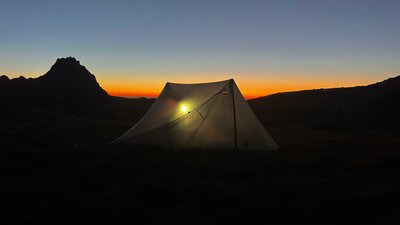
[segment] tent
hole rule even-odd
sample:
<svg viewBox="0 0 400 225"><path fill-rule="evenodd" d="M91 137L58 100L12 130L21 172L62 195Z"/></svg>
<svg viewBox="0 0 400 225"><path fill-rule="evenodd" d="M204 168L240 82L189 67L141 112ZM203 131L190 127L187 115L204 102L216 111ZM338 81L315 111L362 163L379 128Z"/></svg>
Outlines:
<svg viewBox="0 0 400 225"><path fill-rule="evenodd" d="M130 144L147 144L178 148L233 149L256 149L275 150L279 148L259 121L240 92L233 79L218 82L189 84L167 83L157 99L141 120L125 133L111 143Z"/></svg>

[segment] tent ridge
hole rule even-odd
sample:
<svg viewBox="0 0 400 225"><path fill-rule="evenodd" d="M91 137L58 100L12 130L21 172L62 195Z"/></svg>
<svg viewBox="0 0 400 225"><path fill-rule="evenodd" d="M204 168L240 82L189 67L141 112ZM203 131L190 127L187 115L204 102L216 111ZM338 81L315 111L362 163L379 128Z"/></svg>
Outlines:
<svg viewBox="0 0 400 225"><path fill-rule="evenodd" d="M233 80L235 80L231 78L231 79L224 80L211 82L206 82L190 83L182 83L168 82L165 84L180 85L203 85L212 84L228 82Z"/></svg>

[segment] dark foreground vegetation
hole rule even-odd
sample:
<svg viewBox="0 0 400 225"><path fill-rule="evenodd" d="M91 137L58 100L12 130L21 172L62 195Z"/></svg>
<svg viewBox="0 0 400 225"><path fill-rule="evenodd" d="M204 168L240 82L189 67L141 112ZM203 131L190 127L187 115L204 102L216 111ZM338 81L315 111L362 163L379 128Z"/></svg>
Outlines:
<svg viewBox="0 0 400 225"><path fill-rule="evenodd" d="M267 127L281 149L275 152L213 151L160 149L149 147L109 147L106 143L119 135L130 127L131 123L91 119L57 111L33 108L23 110L13 108L2 112L0 131L1 150L0 155L0 224L92 224L97 223L120 224L130 223L145 224L224 224L228 223L261 224L397 224L400 210L400 151L400 136L398 130L357 130L339 131L286 127Z"/></svg>

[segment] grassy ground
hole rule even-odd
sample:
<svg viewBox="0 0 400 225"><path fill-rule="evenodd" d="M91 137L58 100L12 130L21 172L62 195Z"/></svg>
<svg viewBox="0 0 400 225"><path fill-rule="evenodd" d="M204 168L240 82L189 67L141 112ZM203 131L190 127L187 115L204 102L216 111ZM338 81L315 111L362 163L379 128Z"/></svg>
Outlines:
<svg viewBox="0 0 400 225"><path fill-rule="evenodd" d="M133 124L89 119L60 113L51 113L33 109L25 114L13 116L13 112L4 112L0 126L1 149L0 154L0 224L51 224L102 223L120 224L124 221L157 224L220 224L236 222L247 224L398 224L400 209L400 131L350 131L304 130L271 126L268 130L282 149L275 152L214 151L158 149L147 147L110 147L105 144L119 135Z"/></svg>

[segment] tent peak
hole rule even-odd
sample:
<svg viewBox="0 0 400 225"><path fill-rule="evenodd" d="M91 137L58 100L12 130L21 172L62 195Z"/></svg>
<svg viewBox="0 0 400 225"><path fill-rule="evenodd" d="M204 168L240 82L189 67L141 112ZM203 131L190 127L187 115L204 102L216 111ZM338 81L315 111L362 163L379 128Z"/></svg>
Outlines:
<svg viewBox="0 0 400 225"><path fill-rule="evenodd" d="M224 83L233 82L231 81L235 82L234 79L229 79L220 81L208 82L203 82L187 83L182 83L168 82L165 84L180 85L200 85L209 84Z"/></svg>

